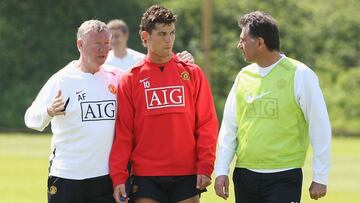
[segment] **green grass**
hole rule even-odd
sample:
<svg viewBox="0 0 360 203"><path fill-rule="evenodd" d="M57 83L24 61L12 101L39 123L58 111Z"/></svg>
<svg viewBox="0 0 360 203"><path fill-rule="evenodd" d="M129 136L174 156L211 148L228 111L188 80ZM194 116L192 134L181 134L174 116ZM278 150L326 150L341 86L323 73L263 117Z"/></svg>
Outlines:
<svg viewBox="0 0 360 203"><path fill-rule="evenodd" d="M43 136L33 135L15 134L7 135L1 134L0 139L0 203L38 203L47 202L46 189L48 158L50 150L50 136L41 135Z"/></svg>
<svg viewBox="0 0 360 203"><path fill-rule="evenodd" d="M48 156L50 152L50 136L44 135L6 134L0 134L0 203L46 203L46 188L48 161ZM360 202L360 150L357 149L360 145L360 138L334 138L332 146L332 165L331 169L327 196L315 202L343 203L350 203ZM234 202L234 196L232 184L230 186L230 198L226 201L219 198L215 195L212 184L208 189L209 191L202 196L202 203L217 203ZM314 202L309 198L307 189L311 181L311 160L307 159L304 171L304 181L302 202L307 203Z"/></svg>

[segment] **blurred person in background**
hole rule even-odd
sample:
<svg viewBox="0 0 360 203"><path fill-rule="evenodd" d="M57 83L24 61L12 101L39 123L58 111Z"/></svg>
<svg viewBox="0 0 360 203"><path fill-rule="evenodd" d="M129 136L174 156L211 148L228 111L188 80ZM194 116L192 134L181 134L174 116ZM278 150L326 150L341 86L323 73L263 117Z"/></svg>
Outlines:
<svg viewBox="0 0 360 203"><path fill-rule="evenodd" d="M139 52L129 48L127 45L129 37L129 29L126 23L121 19L113 19L108 22L107 25L110 30L112 34L111 41L111 49L105 62L105 64L111 65L116 67L120 69L125 72L134 66L144 58L145 54ZM177 54L180 60L187 62L194 63L194 59L190 53L186 51Z"/></svg>
<svg viewBox="0 0 360 203"><path fill-rule="evenodd" d="M108 22L107 25L110 30L112 34L111 41L111 49L105 63L119 68L124 71L126 71L135 65L146 56L144 54L134 50L127 47L127 43L129 38L129 29L127 25L123 20L119 19L113 19Z"/></svg>
<svg viewBox="0 0 360 203"><path fill-rule="evenodd" d="M233 178L235 193L236 203L263 203L272 202L281 203L300 202L302 186L302 169L310 139L313 151L313 180L309 189L310 197L315 200L326 195L330 162L331 128L326 106L317 76L311 69L304 64L280 53L280 38L277 23L270 15L260 11L256 11L245 15L239 20L239 25L242 30L238 47L242 51L244 60L252 64L243 68L238 75L228 96L225 106L222 124L219 135L217 154L215 189L218 196L227 199L229 195L229 167L235 153L237 157Z"/></svg>

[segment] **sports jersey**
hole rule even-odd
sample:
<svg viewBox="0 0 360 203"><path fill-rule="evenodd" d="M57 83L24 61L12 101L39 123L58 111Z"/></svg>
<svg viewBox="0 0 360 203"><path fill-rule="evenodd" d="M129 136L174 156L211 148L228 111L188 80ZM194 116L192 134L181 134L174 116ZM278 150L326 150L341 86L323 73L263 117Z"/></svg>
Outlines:
<svg viewBox="0 0 360 203"><path fill-rule="evenodd" d="M50 167L50 171L49 175L63 178L80 180L109 174L109 169L108 165L110 152L114 134L114 128L117 108L116 91L120 71L113 67L103 65L98 72L93 74L83 72L75 66L78 61L73 61L53 75L46 83L37 96L33 103L27 110L25 116L25 122L28 127L41 131L51 122L51 127L53 134L51 144ZM47 108L59 90L62 92L61 97L65 103L65 115L50 117L47 112Z"/></svg>
<svg viewBox="0 0 360 203"><path fill-rule="evenodd" d="M313 180L318 183L327 184L330 165L331 127L325 103L316 74L308 67L302 63L297 63L293 81L294 95L291 95L301 110L308 125L308 134L313 150ZM260 77L266 77L274 68L278 68L277 66L282 60L286 59L286 55L282 55L281 59L268 67L260 67L256 64L251 64L240 71L227 98L225 106L223 119L219 135L219 142L217 156L222 158L217 159L216 167L215 168L216 176L223 175L227 175L229 172L229 167L238 147L237 134L239 127L236 100L236 93L242 71L249 69L255 69ZM284 171L292 168L268 168L262 169L248 168L251 170L261 173L270 173ZM264 95L259 94L256 98L261 99Z"/></svg>
<svg viewBox="0 0 360 203"><path fill-rule="evenodd" d="M236 103L238 123L237 139L238 145L236 154L237 158L236 167L241 168L270 169L268 168L299 168L303 166L309 142L308 129L304 116L299 106L294 99L294 76L298 62L288 58L284 58L276 66L266 77L259 77L257 66L249 66L244 69L239 77L236 93Z"/></svg>
<svg viewBox="0 0 360 203"><path fill-rule="evenodd" d="M215 149L217 137L218 123L209 85L202 71L197 65L180 62L175 55L170 61L164 64L155 64L146 59L139 65L123 75L118 88L118 98L119 106L116 124L116 133L110 157L110 173L114 186L125 182L128 175L126 170L129 158L132 164L132 173L137 176L172 176L201 174L210 176L213 170L213 164L215 157Z"/></svg>
<svg viewBox="0 0 360 203"><path fill-rule="evenodd" d="M120 58L115 56L113 50L110 51L107 58L105 62L105 64L111 65L118 68L124 72L128 70L134 66L138 63L143 59L144 59L145 55L132 49L128 48L126 50L126 54L124 57Z"/></svg>

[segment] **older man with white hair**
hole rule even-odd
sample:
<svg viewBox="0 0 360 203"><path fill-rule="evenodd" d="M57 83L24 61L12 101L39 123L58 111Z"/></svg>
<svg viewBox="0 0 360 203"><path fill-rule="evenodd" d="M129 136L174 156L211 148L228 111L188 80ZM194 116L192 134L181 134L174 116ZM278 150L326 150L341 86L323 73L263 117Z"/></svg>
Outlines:
<svg viewBox="0 0 360 203"><path fill-rule="evenodd" d="M71 62L52 76L45 84L32 104L27 110L25 116L25 122L28 127L41 131L51 122L52 134L51 149L48 184L48 203L54 203L91 203L111 203L115 202L112 196L113 189L109 173L109 155L113 141L117 102L116 97L117 87L120 71L109 66L103 65L110 49L110 40L111 34L105 23L97 20L84 21L77 31L77 46L80 53L80 58Z"/></svg>

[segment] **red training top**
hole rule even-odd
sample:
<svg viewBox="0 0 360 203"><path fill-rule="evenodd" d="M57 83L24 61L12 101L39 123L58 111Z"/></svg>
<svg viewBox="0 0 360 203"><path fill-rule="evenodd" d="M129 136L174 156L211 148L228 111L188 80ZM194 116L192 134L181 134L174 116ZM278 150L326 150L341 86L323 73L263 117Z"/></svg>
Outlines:
<svg viewBox="0 0 360 203"><path fill-rule="evenodd" d="M201 70L197 65L180 62L175 55L167 64L153 64L145 58L140 64L124 74L119 83L118 90L118 106L115 130L115 137L110 156L110 174L112 178L114 187L119 184L124 184L128 177L127 168L129 160L132 164L132 171L135 176L172 176L202 174L210 176L213 171L218 130L218 123L210 87L206 78Z"/></svg>

